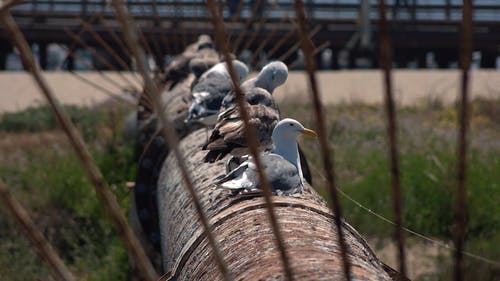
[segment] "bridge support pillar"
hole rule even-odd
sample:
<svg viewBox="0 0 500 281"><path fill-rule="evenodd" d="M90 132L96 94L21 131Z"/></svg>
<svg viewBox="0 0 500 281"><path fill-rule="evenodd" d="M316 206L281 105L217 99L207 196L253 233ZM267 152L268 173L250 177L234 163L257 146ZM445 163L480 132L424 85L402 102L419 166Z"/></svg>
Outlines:
<svg viewBox="0 0 500 281"><path fill-rule="evenodd" d="M496 52L495 51L481 50L481 54L482 52L480 67L483 68L495 68L496 66L496 58L499 54Z"/></svg>
<svg viewBox="0 0 500 281"><path fill-rule="evenodd" d="M2 41L4 40L0 41L0 70L5 70L6 68L7 55L9 54L12 49L12 48L8 41Z"/></svg>
<svg viewBox="0 0 500 281"><path fill-rule="evenodd" d="M75 67L74 59L73 56L69 56L65 59L67 60L66 65L68 71L73 71Z"/></svg>
<svg viewBox="0 0 500 281"><path fill-rule="evenodd" d="M42 70L47 70L48 63L47 50L47 45L46 43L43 43L39 44L39 60L40 66Z"/></svg>

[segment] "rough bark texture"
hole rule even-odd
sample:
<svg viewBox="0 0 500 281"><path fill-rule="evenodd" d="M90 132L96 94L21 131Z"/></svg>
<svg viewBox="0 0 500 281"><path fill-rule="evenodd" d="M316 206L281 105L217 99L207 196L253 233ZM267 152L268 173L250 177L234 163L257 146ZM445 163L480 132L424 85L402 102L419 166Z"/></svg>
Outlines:
<svg viewBox="0 0 500 281"><path fill-rule="evenodd" d="M212 164L201 161L207 152L200 150L207 137L207 130L201 129L188 135L181 143L181 148L203 206L209 218L225 259L236 280L280 280L284 279L282 266L269 223L263 197L243 197L239 195L233 195L227 190L216 189L213 184L215 178L225 173L225 159ZM171 272L174 280L220 280L221 276L212 255L211 251L188 194L183 187L180 173L173 155L169 155L164 163L159 182L158 194L163 264L165 272ZM308 185L304 194L291 196L274 196L273 199L286 243L296 280L342 280L342 260L331 213L324 200ZM360 235L348 224L344 223L351 264L353 280L392 280L391 276L393 272L380 262Z"/></svg>

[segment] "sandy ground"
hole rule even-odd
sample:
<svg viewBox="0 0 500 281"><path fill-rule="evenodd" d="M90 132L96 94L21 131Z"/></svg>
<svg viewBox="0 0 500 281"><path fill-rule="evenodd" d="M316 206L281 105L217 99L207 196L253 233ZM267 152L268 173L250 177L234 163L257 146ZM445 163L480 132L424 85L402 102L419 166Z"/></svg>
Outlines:
<svg viewBox="0 0 500 281"><path fill-rule="evenodd" d="M439 270L439 266L444 266L438 260L448 259L452 256L450 251L439 247L434 244L418 240L411 243L406 242L406 248L405 246L406 255L407 275L412 280L428 280L424 278L426 277L434 276ZM378 258L396 270L398 266L397 247L396 243L388 239L384 240L376 239L368 239L368 243L375 252Z"/></svg>
<svg viewBox="0 0 500 281"><path fill-rule="evenodd" d="M393 84L394 94L398 103L406 105L437 98L446 103L454 102L459 91L460 72L456 70L395 70L393 77ZM379 103L383 101L384 91L382 72L375 70L355 70L351 71L319 72L317 79L324 103L330 104L350 102ZM477 70L472 72L471 97L481 96L488 97L500 97L500 71ZM280 101L290 96L298 100L305 100L310 99L306 74L302 72L296 72L291 74L285 85L277 89L277 99Z"/></svg>
<svg viewBox="0 0 500 281"><path fill-rule="evenodd" d="M460 78L460 73L456 70L395 70L394 75L394 90L398 102L405 105L437 99L446 103L454 101L457 95ZM347 102L381 103L383 96L382 74L378 70L353 70L351 71L331 71L318 73L319 86L323 100L327 104ZM39 104L43 102L42 96L29 74L18 72L0 72L0 112L14 111L21 110L31 105ZM90 105L100 103L108 99L109 95L80 80L70 73L64 72L46 72L44 75L57 97L62 103L69 104ZM112 92L125 97L129 96L124 90L133 87L139 88L139 84L130 73L105 72L105 76L94 72L81 72L80 75ZM473 98L478 96L491 97L500 97L500 71L490 70L477 70L472 72L471 94ZM276 90L277 101L282 102L287 99L305 103L310 98L306 74L302 72L291 72L287 82L281 87Z"/></svg>
<svg viewBox="0 0 500 281"><path fill-rule="evenodd" d="M22 72L0 72L0 112L9 112L21 110L32 105L37 105L45 103L44 98L31 76ZM109 94L81 80L71 73L65 72L44 72L44 77L60 102L65 104L86 105L93 105L101 103L110 98ZM119 96L130 99L131 95L125 91L134 88L139 89L140 85L137 78L136 80L131 73L105 72L104 75L96 72L80 72L79 75L107 90Z"/></svg>

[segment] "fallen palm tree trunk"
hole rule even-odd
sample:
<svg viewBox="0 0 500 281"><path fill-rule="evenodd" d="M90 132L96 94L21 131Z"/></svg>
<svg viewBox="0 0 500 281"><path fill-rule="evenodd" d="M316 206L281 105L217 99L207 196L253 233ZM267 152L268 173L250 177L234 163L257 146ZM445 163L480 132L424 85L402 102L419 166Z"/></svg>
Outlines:
<svg viewBox="0 0 500 281"><path fill-rule="evenodd" d="M200 149L206 139L205 130L201 129L192 133L182 140L180 147L188 168L192 172L193 182L204 209L210 221L228 266L236 280L284 280L281 261L268 220L262 196L248 197L233 195L228 191L215 188L213 184L215 178L225 173L224 161L213 163L204 163L202 159L206 153ZM163 268L173 280L220 280L222 276L218 270L203 230L189 196L182 185L181 175L173 155L169 155L164 163L158 186L158 203L160 222ZM343 271L340 250L333 222L333 216L326 203L311 187L307 186L304 194L292 196L274 196L273 201L283 232L286 247L289 254L295 280L343 280ZM393 280L394 271L378 260L362 237L350 226L344 222L345 239L351 264L353 280Z"/></svg>

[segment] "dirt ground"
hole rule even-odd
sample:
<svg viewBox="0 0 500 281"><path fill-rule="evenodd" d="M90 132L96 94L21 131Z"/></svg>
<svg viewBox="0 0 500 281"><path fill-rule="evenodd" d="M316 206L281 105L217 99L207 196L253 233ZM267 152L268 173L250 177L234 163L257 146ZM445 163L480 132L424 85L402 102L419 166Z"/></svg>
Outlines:
<svg viewBox="0 0 500 281"><path fill-rule="evenodd" d="M439 271L438 267L443 265L436 261L451 258L451 253L448 249L441 248L431 243L418 240L406 243L407 275L412 280L427 280L426 277L434 276ZM368 243L375 252L378 258L396 270L398 266L397 247L396 243L388 239L384 240L376 239L368 239Z"/></svg>
<svg viewBox="0 0 500 281"><path fill-rule="evenodd" d="M437 99L442 102L449 103L455 100L458 92L460 73L456 70L394 70L394 90L398 102L405 105ZM330 71L318 73L319 88L325 103L330 104L346 102L380 103L383 97L382 72L375 70L349 70L347 71ZM27 73L15 72L0 72L0 112L14 111L21 110L31 105L40 104L43 100L31 77ZM67 104L90 105L100 103L109 98L108 95L79 79L69 72L47 72L43 74L61 102ZM79 75L118 95L128 98L131 96L124 90L134 87L139 88L139 81L129 73L105 72L105 75L93 72L81 72ZM472 72L471 98L480 96L492 98L500 96L500 71L490 70L477 70ZM304 72L296 71L290 73L287 82L276 90L276 97L279 102L289 99L305 102L309 99L307 77Z"/></svg>

